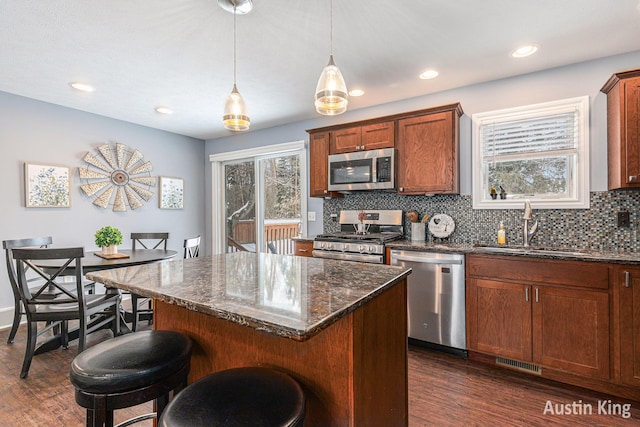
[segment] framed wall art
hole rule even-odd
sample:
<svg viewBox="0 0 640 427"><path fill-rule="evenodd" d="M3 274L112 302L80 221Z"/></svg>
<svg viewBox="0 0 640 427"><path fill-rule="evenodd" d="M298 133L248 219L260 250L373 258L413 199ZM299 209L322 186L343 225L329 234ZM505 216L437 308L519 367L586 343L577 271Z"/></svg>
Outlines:
<svg viewBox="0 0 640 427"><path fill-rule="evenodd" d="M184 209L184 182L182 178L159 176L159 209Z"/></svg>
<svg viewBox="0 0 640 427"><path fill-rule="evenodd" d="M65 166L57 165L30 163L25 163L24 167L25 183L25 203L27 208L67 208L71 206L70 182L70 168Z"/></svg>

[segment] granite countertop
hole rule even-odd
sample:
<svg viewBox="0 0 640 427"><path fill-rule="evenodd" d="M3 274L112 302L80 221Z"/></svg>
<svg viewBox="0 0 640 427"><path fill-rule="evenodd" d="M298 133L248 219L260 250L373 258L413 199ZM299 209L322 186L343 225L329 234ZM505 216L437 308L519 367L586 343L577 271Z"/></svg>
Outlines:
<svg viewBox="0 0 640 427"><path fill-rule="evenodd" d="M391 249L397 249L430 252L440 252L486 254L491 255L529 257L564 260L576 260L636 265L640 265L640 253L628 252L599 251L595 250L554 247L541 247L533 246L526 248L521 246L507 245L508 246L449 243L417 242L409 240L400 240L385 244Z"/></svg>
<svg viewBox="0 0 640 427"><path fill-rule="evenodd" d="M293 240L308 242L312 242L315 240L315 236L296 236L291 239Z"/></svg>
<svg viewBox="0 0 640 427"><path fill-rule="evenodd" d="M87 278L103 284L125 290L221 318L272 334L300 341L307 340L321 330L351 312L410 274L410 268L303 257L245 252L234 253L168 261L89 273Z"/></svg>

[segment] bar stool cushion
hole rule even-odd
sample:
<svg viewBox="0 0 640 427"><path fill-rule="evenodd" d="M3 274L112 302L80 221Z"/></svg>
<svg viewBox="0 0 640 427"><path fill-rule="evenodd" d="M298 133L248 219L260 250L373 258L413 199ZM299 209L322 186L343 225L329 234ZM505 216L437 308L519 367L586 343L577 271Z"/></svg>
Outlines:
<svg viewBox="0 0 640 427"><path fill-rule="evenodd" d="M182 427L219 426L232 427L251 426L255 427L290 426L301 426L304 419L305 409L305 399L301 386L287 374L272 369L256 367L246 367L226 370L209 375L189 385L176 396L165 409L158 425L162 427Z"/></svg>
<svg viewBox="0 0 640 427"><path fill-rule="evenodd" d="M191 340L181 333L170 331L144 331L123 335L103 342L91 347L78 355L72 362L70 372L70 379L76 388L88 393L98 393L102 394L117 393L140 388L151 385L166 377L170 376L189 363L191 352Z"/></svg>

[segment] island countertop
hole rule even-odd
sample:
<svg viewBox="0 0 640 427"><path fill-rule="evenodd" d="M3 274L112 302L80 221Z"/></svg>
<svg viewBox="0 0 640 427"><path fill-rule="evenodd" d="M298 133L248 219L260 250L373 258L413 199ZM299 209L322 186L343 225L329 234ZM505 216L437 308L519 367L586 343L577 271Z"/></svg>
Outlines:
<svg viewBox="0 0 640 427"><path fill-rule="evenodd" d="M88 273L88 279L124 290L220 318L261 331L303 342L372 299L410 274L411 269L400 267L305 257L245 252L237 252L196 258L165 261L157 263Z"/></svg>

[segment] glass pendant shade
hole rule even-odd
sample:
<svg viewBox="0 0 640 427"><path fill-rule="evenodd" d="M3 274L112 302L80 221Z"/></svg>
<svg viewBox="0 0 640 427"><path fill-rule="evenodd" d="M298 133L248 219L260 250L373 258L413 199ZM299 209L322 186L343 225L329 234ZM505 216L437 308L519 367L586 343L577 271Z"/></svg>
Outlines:
<svg viewBox="0 0 640 427"><path fill-rule="evenodd" d="M345 112L348 104L346 83L340 71L334 62L331 54L329 62L322 71L316 88L315 99L315 106L318 113L325 115L337 115Z"/></svg>
<svg viewBox="0 0 640 427"><path fill-rule="evenodd" d="M223 117L223 124L225 129L236 131L244 131L249 129L250 125L250 120L244 99L238 91L235 83L232 91L226 99Z"/></svg>

